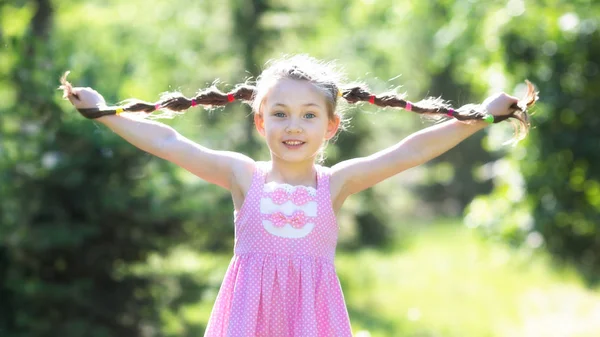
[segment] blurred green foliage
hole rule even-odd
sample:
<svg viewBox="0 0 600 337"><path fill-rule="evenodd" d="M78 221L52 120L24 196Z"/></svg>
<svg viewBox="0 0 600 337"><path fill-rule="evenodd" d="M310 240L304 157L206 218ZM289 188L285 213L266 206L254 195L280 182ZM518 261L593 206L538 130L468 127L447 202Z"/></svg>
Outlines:
<svg viewBox="0 0 600 337"><path fill-rule="evenodd" d="M600 101L597 93L600 88L599 68L600 64L600 6L580 1L558 6L543 6L550 3L530 4L523 14L497 27L496 43L505 47L494 53L483 54L490 59L498 58L496 67L503 70L499 78L513 84L526 77L537 84L542 98L532 119L533 130L523 144L509 150L506 157L486 165L484 174L492 178L496 187L491 195L478 197L472 204L467 214L471 225L483 228L485 232L517 244L524 243L532 247L548 248L557 258L576 262L586 277L593 282L600 280L600 156L600 141L597 136L600 125L600 116L596 111ZM498 150L499 130L493 130L486 144L492 150ZM485 17L481 22L490 22L491 18ZM474 79L479 77L479 73L472 73Z"/></svg>
<svg viewBox="0 0 600 337"><path fill-rule="evenodd" d="M475 195L494 191L475 200L467 212L467 224L493 236L535 247L547 247L558 256L577 261L590 281L597 277L600 258L598 151L600 147L595 131L600 121L593 109L597 106L600 6L590 1L531 1L486 2L471 0L449 1L325 1L274 0L180 1L19 0L0 4L0 280L0 336L170 336L201 335L228 259L216 254L197 259L189 251L232 251L233 235L231 198L226 191L205 183L166 162L135 149L101 125L81 118L56 90L61 73L72 69L71 81L78 86L93 86L111 103L132 97L153 101L164 91L180 91L188 96L213 84L223 89L257 76L265 60L286 53L307 53L326 60L337 59L351 81L364 81L376 92L395 90L414 100L431 95L451 100L454 105L480 101L490 92L502 90L518 94L523 79L530 78L542 92L530 137L514 148L499 145L510 137L510 127L498 125L478 134L427 165L410 170L348 200L340 217L342 248L394 246L410 237L411 219L460 214ZM432 124L414 115L389 109L377 112L372 106L346 107L352 127L327 148L327 164L368 154L393 144L411 132ZM206 147L241 151L261 160L268 159L268 150L254 132L248 108L235 104L219 110L194 110L166 123ZM407 331L403 319L389 315L381 321L364 316L373 303L366 303L356 289L376 284L373 279L363 284L355 263L344 260L341 275L357 327L385 333L399 331L420 335L436 334L431 321ZM160 255L175 256L188 273L161 262ZM473 336L486 329L472 326Z"/></svg>

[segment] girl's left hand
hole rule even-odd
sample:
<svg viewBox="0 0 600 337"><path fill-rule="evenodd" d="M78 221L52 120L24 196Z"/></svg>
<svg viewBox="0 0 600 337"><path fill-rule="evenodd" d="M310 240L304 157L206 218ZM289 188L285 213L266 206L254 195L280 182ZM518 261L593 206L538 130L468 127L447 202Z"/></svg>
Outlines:
<svg viewBox="0 0 600 337"><path fill-rule="evenodd" d="M518 98L508 95L505 93L497 93L485 99L481 106L490 114L494 116L503 116L508 115L514 112L515 108L510 107L519 101Z"/></svg>

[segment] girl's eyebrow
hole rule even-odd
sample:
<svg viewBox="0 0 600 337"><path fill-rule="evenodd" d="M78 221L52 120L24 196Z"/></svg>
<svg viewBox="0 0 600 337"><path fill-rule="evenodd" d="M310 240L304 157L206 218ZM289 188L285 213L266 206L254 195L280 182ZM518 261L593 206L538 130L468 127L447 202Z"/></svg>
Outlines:
<svg viewBox="0 0 600 337"><path fill-rule="evenodd" d="M308 104L304 104L303 107L316 107L320 108L321 106L317 104L313 103L306 103ZM283 107L288 107L288 106L282 103L275 103L272 107L282 106Z"/></svg>

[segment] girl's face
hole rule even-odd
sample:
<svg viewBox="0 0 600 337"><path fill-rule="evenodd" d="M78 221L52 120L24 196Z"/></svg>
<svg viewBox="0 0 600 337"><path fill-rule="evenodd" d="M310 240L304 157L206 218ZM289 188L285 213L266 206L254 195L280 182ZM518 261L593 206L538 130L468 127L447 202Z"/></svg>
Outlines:
<svg viewBox="0 0 600 337"><path fill-rule="evenodd" d="M340 122L339 117L335 116L334 120L330 120L324 94L308 81L289 79L280 79L274 85L266 96L260 113L255 114L255 121L258 132L265 137L273 157L288 161L298 162L308 160L314 160L324 142L336 134Z"/></svg>

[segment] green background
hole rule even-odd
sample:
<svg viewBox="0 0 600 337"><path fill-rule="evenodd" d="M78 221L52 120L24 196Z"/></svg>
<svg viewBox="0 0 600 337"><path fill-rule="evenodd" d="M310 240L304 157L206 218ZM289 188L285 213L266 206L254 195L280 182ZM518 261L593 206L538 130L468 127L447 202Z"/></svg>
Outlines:
<svg viewBox="0 0 600 337"><path fill-rule="evenodd" d="M522 97L525 79L531 80L540 92L528 138L515 146L503 145L513 133L509 123L493 125L427 164L405 172L349 199L340 215L340 239L337 266L356 336L596 336L600 334L600 113L600 19L600 4L593 1L466 1L332 0L116 1L0 1L0 336L201 336L233 248L232 203L228 193L131 146L102 125L82 118L57 90L59 77L68 69L73 85L94 87L112 104L132 97L155 102L164 91L179 91L188 96L213 84L225 91L258 75L268 59L287 54L305 53L323 60L337 60L350 80L365 82L376 93L395 90L414 102L426 96L443 97L455 106L479 102L498 90ZM433 122L404 111L362 105L344 107L351 120L350 129L327 148L327 165L385 148ZM269 150L254 130L248 106L232 104L219 110L190 109L185 115L164 121L191 139L209 148L238 151L265 160Z"/></svg>

